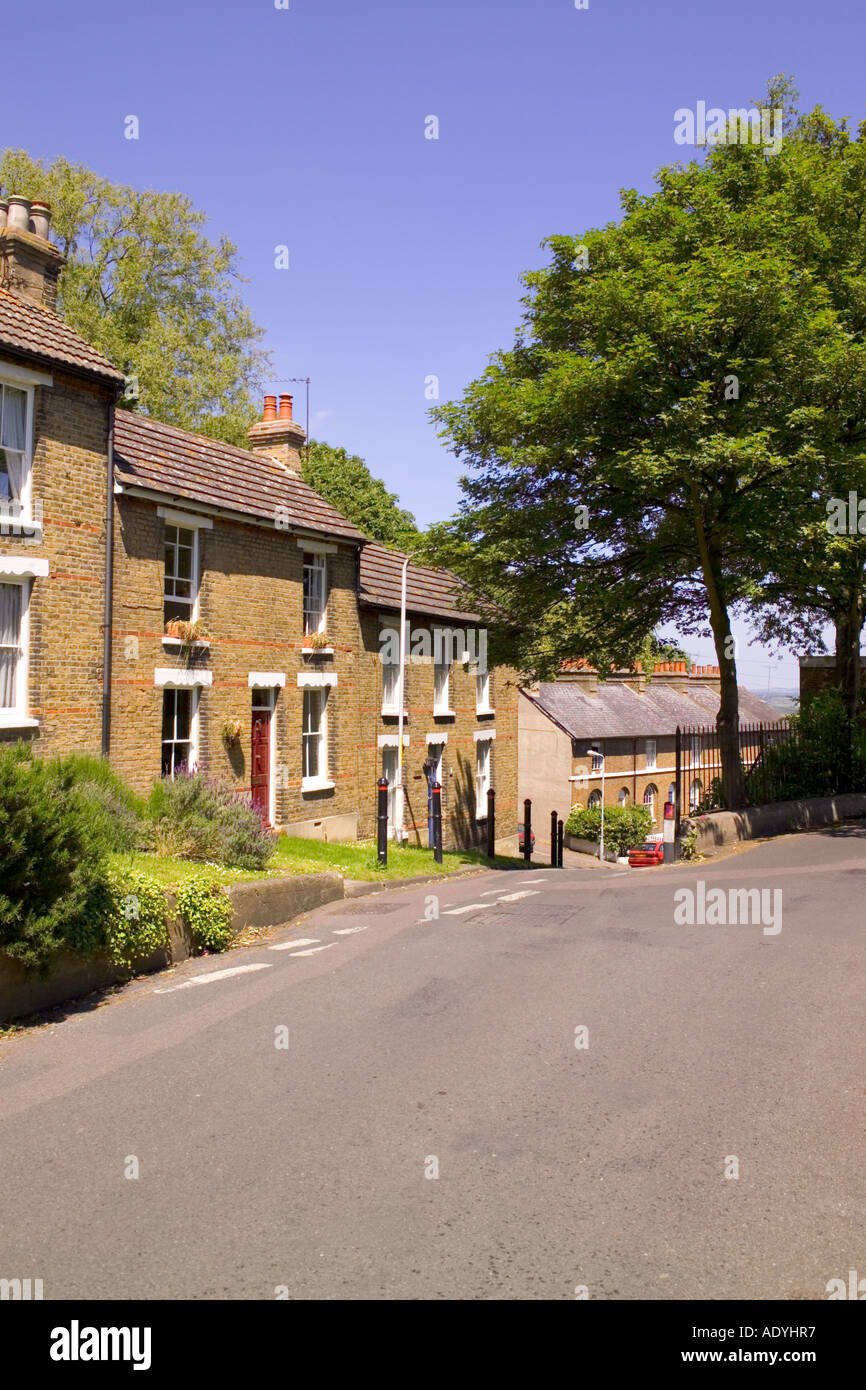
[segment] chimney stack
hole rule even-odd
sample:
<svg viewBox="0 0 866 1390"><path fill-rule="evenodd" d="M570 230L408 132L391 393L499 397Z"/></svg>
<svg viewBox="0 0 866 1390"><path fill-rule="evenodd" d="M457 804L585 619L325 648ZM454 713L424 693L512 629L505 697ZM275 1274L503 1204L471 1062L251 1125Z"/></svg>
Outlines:
<svg viewBox="0 0 866 1390"><path fill-rule="evenodd" d="M270 458L280 464L292 476L301 476L301 460L300 451L306 439L305 431L292 417L292 396L286 392L279 395L279 414L277 414L277 398L273 395L265 395L263 418L249 430L250 449L254 452Z"/></svg>
<svg viewBox="0 0 866 1390"><path fill-rule="evenodd" d="M49 240L51 209L47 204L15 195L0 199L0 285L52 310L56 308L58 278L66 259Z"/></svg>

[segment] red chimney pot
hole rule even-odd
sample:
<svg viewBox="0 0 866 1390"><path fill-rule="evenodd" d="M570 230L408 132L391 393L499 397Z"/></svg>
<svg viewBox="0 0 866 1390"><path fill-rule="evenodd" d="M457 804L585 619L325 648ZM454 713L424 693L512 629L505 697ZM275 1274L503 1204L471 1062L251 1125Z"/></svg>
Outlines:
<svg viewBox="0 0 866 1390"><path fill-rule="evenodd" d="M264 399L264 411L263 418L264 422L274 421L277 417L276 408L276 395L266 395Z"/></svg>
<svg viewBox="0 0 866 1390"><path fill-rule="evenodd" d="M291 394L287 393L281 393L279 397L279 418L292 420L292 406L293 398Z"/></svg>

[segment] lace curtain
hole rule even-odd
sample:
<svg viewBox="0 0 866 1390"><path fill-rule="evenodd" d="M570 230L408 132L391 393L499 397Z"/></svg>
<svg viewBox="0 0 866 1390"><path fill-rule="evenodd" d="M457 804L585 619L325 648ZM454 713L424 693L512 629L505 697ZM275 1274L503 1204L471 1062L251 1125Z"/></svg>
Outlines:
<svg viewBox="0 0 866 1390"><path fill-rule="evenodd" d="M16 699L16 676L20 651L19 643L20 637L21 588L19 584L0 584L0 709L11 709L15 707Z"/></svg>

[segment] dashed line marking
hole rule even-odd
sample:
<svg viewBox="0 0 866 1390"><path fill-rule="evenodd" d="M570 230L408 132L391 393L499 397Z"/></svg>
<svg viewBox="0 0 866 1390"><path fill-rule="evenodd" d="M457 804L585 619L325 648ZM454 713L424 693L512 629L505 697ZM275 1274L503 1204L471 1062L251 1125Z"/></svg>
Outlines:
<svg viewBox="0 0 866 1390"><path fill-rule="evenodd" d="M443 910L446 915L457 915L476 910L492 907L495 904L483 903L475 903L467 905Z"/></svg>
<svg viewBox="0 0 866 1390"><path fill-rule="evenodd" d="M341 936L358 933L368 929L368 924L365 924L343 929L335 929L333 934Z"/></svg>
<svg viewBox="0 0 866 1390"><path fill-rule="evenodd" d="M318 938L300 938L269 946L268 949L276 951L287 950L293 950L298 947L300 947L317 944L319 940Z"/></svg>
<svg viewBox="0 0 866 1390"><path fill-rule="evenodd" d="M289 958L297 958L303 956L310 956L319 952L335 946L340 943L331 942L324 945L314 947L310 949L302 950L295 953Z"/></svg>
<svg viewBox="0 0 866 1390"><path fill-rule="evenodd" d="M267 963L255 963L231 968L198 976L166 989L157 989L152 993L165 994L193 986L206 984L250 972L273 967Z"/></svg>
<svg viewBox="0 0 866 1390"><path fill-rule="evenodd" d="M513 902L531 896L538 894L533 890L524 890L502 896L497 900L500 902Z"/></svg>

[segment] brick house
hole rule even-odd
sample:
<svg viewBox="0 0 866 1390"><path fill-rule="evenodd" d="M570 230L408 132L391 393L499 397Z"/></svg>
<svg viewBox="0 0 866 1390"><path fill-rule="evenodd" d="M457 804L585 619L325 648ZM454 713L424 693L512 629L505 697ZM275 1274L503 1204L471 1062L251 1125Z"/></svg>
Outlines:
<svg viewBox="0 0 866 1390"><path fill-rule="evenodd" d="M390 624L398 628L402 556L373 544L299 477L304 432L293 418L291 396L266 397L264 418L250 430L250 449L239 449L117 408L125 378L57 317L54 307L61 256L48 239L47 218L23 224L24 200L17 200L16 224L0 233L0 739L29 738L45 755L75 749L104 753L137 790L145 793L156 778L192 764L250 794L263 816L290 833L337 839L374 834L376 779L396 772L395 670L381 659L380 632ZM419 651L406 662L404 744L407 827L414 842L427 843L425 761L442 773L444 842L450 847L480 842L487 785L496 785L503 840L516 832L517 688L509 673L478 673L463 664L459 642L445 670ZM444 572L408 565L407 618L411 631L465 628L473 616L458 611L455 580Z"/></svg>
<svg viewBox="0 0 866 1390"><path fill-rule="evenodd" d="M652 813L654 834L661 830L663 802L673 799L676 727L714 725L720 702L720 674L717 666L693 666L689 673L685 662L656 663L651 679L642 669L614 672L602 683L596 671L580 660L565 663L556 681L521 690L519 703L520 799L531 798L533 821L539 840L545 835L552 809L564 820L572 806L613 805L644 803ZM740 717L743 722L777 724L779 713L743 687L739 687ZM698 804L719 772L702 754L687 773L690 804ZM603 760L591 756L592 748L603 755Z"/></svg>

